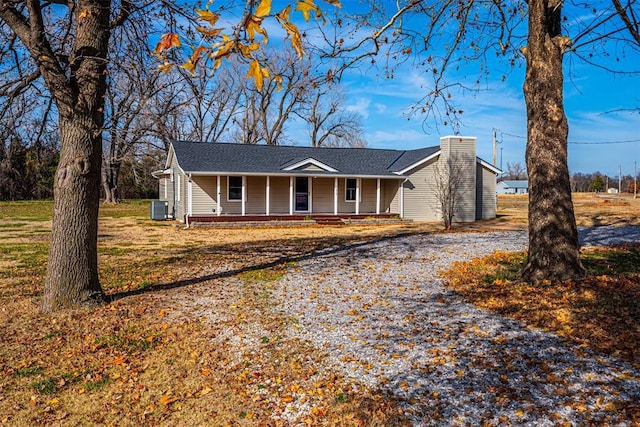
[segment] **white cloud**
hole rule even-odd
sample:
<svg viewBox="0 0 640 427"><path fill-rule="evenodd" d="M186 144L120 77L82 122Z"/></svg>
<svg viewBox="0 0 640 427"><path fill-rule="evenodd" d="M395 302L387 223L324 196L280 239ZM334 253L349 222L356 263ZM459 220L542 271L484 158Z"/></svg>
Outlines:
<svg viewBox="0 0 640 427"><path fill-rule="evenodd" d="M355 99L355 103L350 104L345 107L346 111L359 113L365 120L369 117L369 108L371 104L371 100L369 98L359 97Z"/></svg>

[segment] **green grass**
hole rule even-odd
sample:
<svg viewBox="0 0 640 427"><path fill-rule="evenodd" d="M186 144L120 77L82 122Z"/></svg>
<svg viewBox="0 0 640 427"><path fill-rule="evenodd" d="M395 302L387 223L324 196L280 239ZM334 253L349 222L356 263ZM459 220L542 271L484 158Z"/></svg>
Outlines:
<svg viewBox="0 0 640 427"><path fill-rule="evenodd" d="M129 200L116 204L109 204L101 203L100 208L100 218L110 218L141 217L148 218L150 214L150 200L141 199L139 200Z"/></svg>
<svg viewBox="0 0 640 427"><path fill-rule="evenodd" d="M53 394L57 391L58 387L57 386L58 382L54 378L48 377L47 378L34 382L31 385L34 389L40 393L49 395Z"/></svg>
<svg viewBox="0 0 640 427"><path fill-rule="evenodd" d="M27 367L20 368L13 374L17 377L27 377L34 376L42 374L45 370L41 367L37 366L31 366Z"/></svg>
<svg viewBox="0 0 640 427"><path fill-rule="evenodd" d="M84 389L89 392L91 392L99 390L107 386L111 383L111 378L107 377L94 381L91 381L84 384Z"/></svg>
<svg viewBox="0 0 640 427"><path fill-rule="evenodd" d="M582 263L589 275L640 274L640 244L626 244L621 246L608 248L594 248L583 251L580 256ZM502 264L495 273L484 276L483 281L486 283L492 283L496 280L512 281L516 281L520 279L520 275L525 265L527 258L527 252L520 252L510 257L508 262Z"/></svg>
<svg viewBox="0 0 640 427"><path fill-rule="evenodd" d="M52 219L53 213L53 200L31 200L27 201L6 201L0 202L0 219L4 220L33 221L48 221Z"/></svg>
<svg viewBox="0 0 640 427"><path fill-rule="evenodd" d="M53 217L53 211L54 205L53 200L30 200L26 201L4 201L0 202L0 218L6 224L1 227L12 228L27 225L24 221L50 221ZM134 217L147 218L149 215L150 201L145 199L139 200L127 200L117 204L107 204L101 203L99 212L100 218L113 218ZM19 223L6 223L7 220L12 221L19 221Z"/></svg>
<svg viewBox="0 0 640 427"><path fill-rule="evenodd" d="M617 248L607 249L598 249L586 251L581 254L581 259L585 267L590 272L594 274L635 274L640 273L640 244L627 244Z"/></svg>
<svg viewBox="0 0 640 427"><path fill-rule="evenodd" d="M96 340L96 344L100 347L105 346L117 351L123 352L130 354L142 353L154 347L157 343L156 337L144 337L137 334L133 331L121 332L100 337Z"/></svg>
<svg viewBox="0 0 640 427"><path fill-rule="evenodd" d="M23 269L30 270L30 274L36 274L40 272L44 272L48 255L48 243L6 243L0 244L0 254L4 260L9 260L16 261L18 269ZM0 277L7 277L4 272L0 272Z"/></svg>

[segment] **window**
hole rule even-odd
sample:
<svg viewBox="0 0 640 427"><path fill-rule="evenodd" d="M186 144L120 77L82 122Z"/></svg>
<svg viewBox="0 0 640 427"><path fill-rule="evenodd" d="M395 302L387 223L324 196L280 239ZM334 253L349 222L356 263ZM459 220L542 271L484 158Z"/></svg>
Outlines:
<svg viewBox="0 0 640 427"><path fill-rule="evenodd" d="M242 188L243 180L241 176L228 176L228 201L242 201Z"/></svg>
<svg viewBox="0 0 640 427"><path fill-rule="evenodd" d="M356 201L356 197L357 179L351 178L347 178L346 181L346 187L345 200L348 201Z"/></svg>

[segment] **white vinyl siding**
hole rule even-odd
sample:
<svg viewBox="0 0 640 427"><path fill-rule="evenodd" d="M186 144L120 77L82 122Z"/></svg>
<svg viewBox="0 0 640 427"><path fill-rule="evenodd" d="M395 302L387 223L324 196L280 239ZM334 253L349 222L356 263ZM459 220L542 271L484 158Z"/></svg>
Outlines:
<svg viewBox="0 0 640 427"><path fill-rule="evenodd" d="M214 215L217 211L218 205L216 201L217 194L217 177L213 176L199 177L195 175L192 179L192 215Z"/></svg>
<svg viewBox="0 0 640 427"><path fill-rule="evenodd" d="M476 187L476 219L490 219L495 218L497 206L496 205L496 174L492 171L477 163Z"/></svg>
<svg viewBox="0 0 640 427"><path fill-rule="evenodd" d="M402 192L404 195L404 217L409 219L420 220L438 220L441 218L439 210L437 198L433 189L435 178L435 163L439 160L439 156L419 166L413 170L408 172L408 180L403 184L404 188Z"/></svg>
<svg viewBox="0 0 640 427"><path fill-rule="evenodd" d="M460 189L461 199L458 204L458 208L453 221L462 222L473 222L476 217L476 165L477 161L476 154L476 139L465 137L446 137L441 139L441 161L445 161L450 156L454 160L455 164L460 166L462 172L465 175Z"/></svg>
<svg viewBox="0 0 640 427"><path fill-rule="evenodd" d="M332 214L334 209L334 178L313 178L313 193L312 195L313 199L312 203L313 209L313 213Z"/></svg>

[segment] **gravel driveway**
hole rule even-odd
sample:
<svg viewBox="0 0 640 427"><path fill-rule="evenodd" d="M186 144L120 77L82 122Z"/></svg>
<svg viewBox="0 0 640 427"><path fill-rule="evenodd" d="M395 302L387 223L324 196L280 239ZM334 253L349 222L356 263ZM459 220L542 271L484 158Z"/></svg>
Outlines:
<svg viewBox="0 0 640 427"><path fill-rule="evenodd" d="M526 249L526 232L495 232L419 235L378 241L329 250L294 265L284 277L273 295L281 302L279 308L297 319L298 323L291 333L329 351L331 365L357 381L401 399L406 414L414 425L481 425L483 421L517 425L550 426L566 420L574 425L588 424L630 425L629 415L618 410L621 401L640 401L640 371L615 359L595 355L552 334L527 327L523 324L474 307L444 286L436 274L454 261L476 258L498 251L517 251ZM640 228L627 226L625 230L602 227L581 230L581 238L586 244L617 243L620 239L640 240Z"/></svg>

